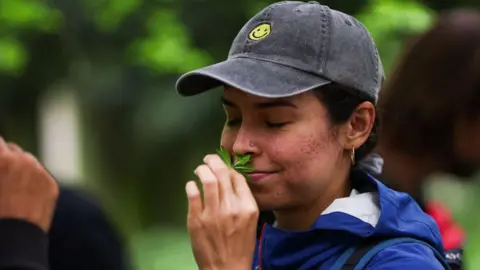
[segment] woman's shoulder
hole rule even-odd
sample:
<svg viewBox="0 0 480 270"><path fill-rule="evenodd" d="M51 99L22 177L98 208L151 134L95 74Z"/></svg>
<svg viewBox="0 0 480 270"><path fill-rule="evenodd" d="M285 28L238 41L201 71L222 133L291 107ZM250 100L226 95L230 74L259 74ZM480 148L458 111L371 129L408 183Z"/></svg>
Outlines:
<svg viewBox="0 0 480 270"><path fill-rule="evenodd" d="M368 265L366 269L377 269L375 270L384 269L417 269L430 270L445 269L440 261L436 257L432 249L425 245L418 243L403 243L395 245L386 248L376 254Z"/></svg>

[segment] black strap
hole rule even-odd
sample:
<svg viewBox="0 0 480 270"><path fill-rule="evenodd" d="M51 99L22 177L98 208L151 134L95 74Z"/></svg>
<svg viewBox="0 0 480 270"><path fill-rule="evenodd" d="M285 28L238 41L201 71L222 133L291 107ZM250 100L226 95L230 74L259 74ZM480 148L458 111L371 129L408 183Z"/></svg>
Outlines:
<svg viewBox="0 0 480 270"><path fill-rule="evenodd" d="M376 241L366 241L361 244L353 253L348 259L341 269L344 270L353 270L355 267L366 253L372 248L376 245L378 244L379 240L374 240Z"/></svg>
<svg viewBox="0 0 480 270"><path fill-rule="evenodd" d="M361 243L355 250L347 260L342 267L341 270L354 270L357 265L364 256L373 248L378 244L383 241L389 239L369 239L366 241ZM445 263L446 268L444 269L451 269L453 270L458 269L462 269L460 268L456 268L459 266L452 267L452 264L448 262L445 258L442 264ZM436 258L440 260L438 257Z"/></svg>

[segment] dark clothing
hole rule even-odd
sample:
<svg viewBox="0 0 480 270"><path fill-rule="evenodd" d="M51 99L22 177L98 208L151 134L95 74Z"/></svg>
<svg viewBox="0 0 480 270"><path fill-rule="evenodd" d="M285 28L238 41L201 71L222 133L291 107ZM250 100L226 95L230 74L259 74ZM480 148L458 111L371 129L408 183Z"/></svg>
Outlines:
<svg viewBox="0 0 480 270"><path fill-rule="evenodd" d="M57 204L57 207L50 232L49 258L51 270L123 270L128 269L123 245L117 233L112 226L99 205L87 195L77 190L62 188Z"/></svg>
<svg viewBox="0 0 480 270"><path fill-rule="evenodd" d="M48 237L37 227L27 222L18 220L0 220L0 269L33 270L123 270L129 268L120 239L97 203L81 192L65 188L61 188L50 232Z"/></svg>
<svg viewBox="0 0 480 270"><path fill-rule="evenodd" d="M48 258L47 254L48 240L47 235L38 227L28 222L14 219L0 219L0 270L48 270Z"/></svg>

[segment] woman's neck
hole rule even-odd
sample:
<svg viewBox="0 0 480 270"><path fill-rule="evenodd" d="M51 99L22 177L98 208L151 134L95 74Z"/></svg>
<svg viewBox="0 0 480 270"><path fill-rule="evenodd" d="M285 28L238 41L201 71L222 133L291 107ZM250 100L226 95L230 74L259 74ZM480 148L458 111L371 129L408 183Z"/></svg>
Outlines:
<svg viewBox="0 0 480 270"><path fill-rule="evenodd" d="M283 230L305 230L310 228L315 222L323 211L337 198L348 197L351 191L351 187L349 179L349 172L347 169L346 172L335 177L331 181L332 184L321 194L315 202L302 207L298 207L286 210L278 210L274 212L276 223L276 227Z"/></svg>

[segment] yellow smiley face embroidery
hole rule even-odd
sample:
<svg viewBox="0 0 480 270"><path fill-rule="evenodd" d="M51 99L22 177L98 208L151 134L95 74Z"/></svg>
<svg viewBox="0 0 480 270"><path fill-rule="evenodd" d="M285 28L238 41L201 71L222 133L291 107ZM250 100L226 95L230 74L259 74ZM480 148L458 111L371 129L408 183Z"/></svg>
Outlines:
<svg viewBox="0 0 480 270"><path fill-rule="evenodd" d="M259 40L263 39L269 35L271 31L271 27L270 24L266 23L263 23L254 28L248 35L249 39L254 40Z"/></svg>

